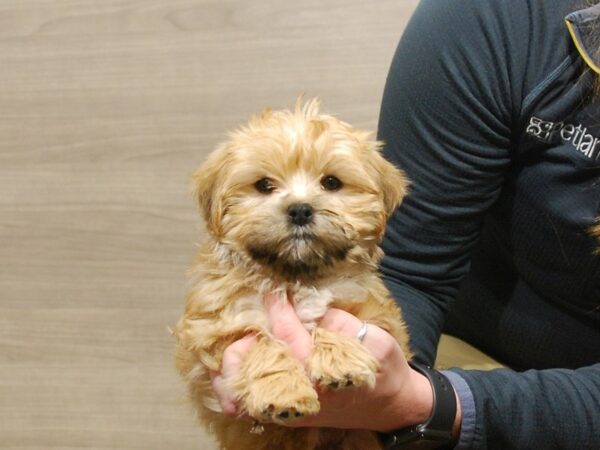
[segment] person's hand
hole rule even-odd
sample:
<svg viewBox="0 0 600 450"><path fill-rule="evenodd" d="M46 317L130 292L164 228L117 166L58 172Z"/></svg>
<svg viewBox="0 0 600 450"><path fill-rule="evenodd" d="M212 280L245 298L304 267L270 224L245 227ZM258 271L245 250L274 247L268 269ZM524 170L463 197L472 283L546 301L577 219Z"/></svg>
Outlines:
<svg viewBox="0 0 600 450"><path fill-rule="evenodd" d="M388 431L423 423L430 416L433 404L433 395L430 383L424 376L410 368L400 347L390 334L370 323L363 344L380 361L374 389L364 388L349 388L339 391L319 391L319 398L321 409L319 414L288 423L292 427L313 427L355 428L379 431ZM299 320L291 304L281 300L276 294L268 294L265 299L265 304L270 320L272 333L289 346L290 353L304 363L310 358L312 338ZM223 377L227 377L239 369L242 356L251 348L255 341L254 336L247 336L229 346L225 352L221 373L213 375L213 386L225 414L237 415L235 400L231 398L223 387ZM359 319L344 311L331 308L321 320L319 327L350 337L355 337L363 324ZM457 424L461 420L457 416Z"/></svg>
<svg viewBox="0 0 600 450"><path fill-rule="evenodd" d="M318 393L321 409L319 414L296 422L290 422L290 426L311 426L341 428L355 428L386 431L424 422L432 411L433 395L430 383L426 378L410 368L399 345L389 334L377 326L370 324L362 344L375 356L379 363L379 367L374 390L366 387L345 389L338 391L323 390ZM273 334L279 339L287 343L291 353L303 362L309 357L310 351L311 337L299 320L290 302L281 301L276 295L268 295L265 300ZM318 326L328 330L349 337L355 337L362 325L362 321L347 312L337 309L329 309Z"/></svg>
<svg viewBox="0 0 600 450"><path fill-rule="evenodd" d="M251 334L244 337L230 344L224 351L222 364L220 372L211 371L210 375L213 389L219 401L223 414L230 416L239 416L236 400L230 394L225 387L224 380L234 375L240 368L243 356L248 353L256 341L255 335Z"/></svg>

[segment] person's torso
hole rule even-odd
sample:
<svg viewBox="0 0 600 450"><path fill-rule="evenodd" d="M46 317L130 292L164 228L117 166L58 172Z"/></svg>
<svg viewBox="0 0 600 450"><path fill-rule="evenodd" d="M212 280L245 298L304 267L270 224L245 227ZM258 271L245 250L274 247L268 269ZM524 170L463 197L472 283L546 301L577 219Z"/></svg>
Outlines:
<svg viewBox="0 0 600 450"><path fill-rule="evenodd" d="M588 232L600 215L600 95L593 97L594 72L587 71L574 45L566 45L565 50L540 61L536 83L523 100L520 114L513 125L512 160L501 195L485 220L480 239L472 255L471 268L462 283L450 328L460 320L465 338L482 343L485 350L516 368L576 367L600 361L600 256L593 251L600 245ZM546 26L562 27L563 17L557 17L557 22ZM567 40L566 25L562 31Z"/></svg>

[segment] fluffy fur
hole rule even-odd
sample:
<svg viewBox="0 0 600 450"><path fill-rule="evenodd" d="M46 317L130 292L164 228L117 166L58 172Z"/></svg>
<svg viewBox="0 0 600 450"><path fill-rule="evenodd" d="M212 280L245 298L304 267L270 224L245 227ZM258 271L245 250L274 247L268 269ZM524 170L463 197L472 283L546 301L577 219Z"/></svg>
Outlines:
<svg viewBox="0 0 600 450"><path fill-rule="evenodd" d="M405 195L408 183L404 175L379 154L379 143L370 139L370 133L358 130L331 116L318 113L319 103L315 98L304 105L299 101L294 111L265 111L231 134L229 140L214 151L193 177L193 184L207 227L208 235L191 270L191 286L184 314L176 328L177 345L176 364L189 386L189 394L201 421L215 436L222 450L352 450L374 450L380 448L374 433L366 431L305 428L295 429L279 426L287 421L319 412L319 406L315 385L325 389L337 389L374 384L378 363L358 341L328 332L318 327L319 320L330 307L340 308L387 330L410 356L408 338L398 308L375 271L382 255L379 246L387 219ZM222 415L211 388L209 370L219 370L225 347L248 333L257 333L258 343L245 357L238 377L226 381L237 400L241 411L264 423L265 432L259 435L249 433L252 424ZM289 355L284 345L271 335L263 303L264 294L271 291L280 292L281 301L292 301L299 317L315 338L312 356L306 368ZM293 224L292 205L308 205L311 212L308 223Z"/></svg>

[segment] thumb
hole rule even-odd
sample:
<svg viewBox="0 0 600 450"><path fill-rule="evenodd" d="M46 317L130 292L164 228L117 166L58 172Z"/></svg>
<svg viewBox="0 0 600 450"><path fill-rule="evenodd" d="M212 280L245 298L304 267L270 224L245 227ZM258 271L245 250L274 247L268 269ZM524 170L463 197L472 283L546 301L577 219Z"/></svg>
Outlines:
<svg viewBox="0 0 600 450"><path fill-rule="evenodd" d="M272 293L266 294L264 301L273 336L287 344L293 356L305 363L310 355L312 350L312 337L300 321L292 305L284 293Z"/></svg>

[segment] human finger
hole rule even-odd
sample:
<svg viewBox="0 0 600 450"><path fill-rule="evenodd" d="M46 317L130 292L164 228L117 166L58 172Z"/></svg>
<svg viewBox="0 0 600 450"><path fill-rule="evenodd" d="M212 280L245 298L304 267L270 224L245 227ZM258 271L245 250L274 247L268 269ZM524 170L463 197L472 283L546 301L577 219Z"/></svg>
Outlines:
<svg viewBox="0 0 600 450"><path fill-rule="evenodd" d="M235 401L228 391L224 385L223 377L220 372L213 371L212 370L210 374L212 387L215 394L219 403L221 408L221 412L225 415L230 416L236 416L238 412L237 405Z"/></svg>
<svg viewBox="0 0 600 450"><path fill-rule="evenodd" d="M238 414L238 410L236 400L227 388L226 379L230 378L238 373L240 369L243 355L249 352L252 347L256 342L256 337L253 335L247 335L231 344L225 349L220 372L216 371L210 371L210 376L213 389L220 404L223 413L227 415L234 416Z"/></svg>
<svg viewBox="0 0 600 450"><path fill-rule="evenodd" d="M312 338L301 322L287 296L276 293L270 293L265 296L264 302L273 335L287 344L292 354L303 363L307 361L312 351Z"/></svg>
<svg viewBox="0 0 600 450"><path fill-rule="evenodd" d="M354 338L358 336L360 330L365 326L365 322L353 315L345 311L331 307L326 313L318 325L325 329L347 337ZM390 334L381 328L373 324L366 322L366 328L363 332L362 344L380 361L384 361L389 354L393 351L398 344Z"/></svg>

